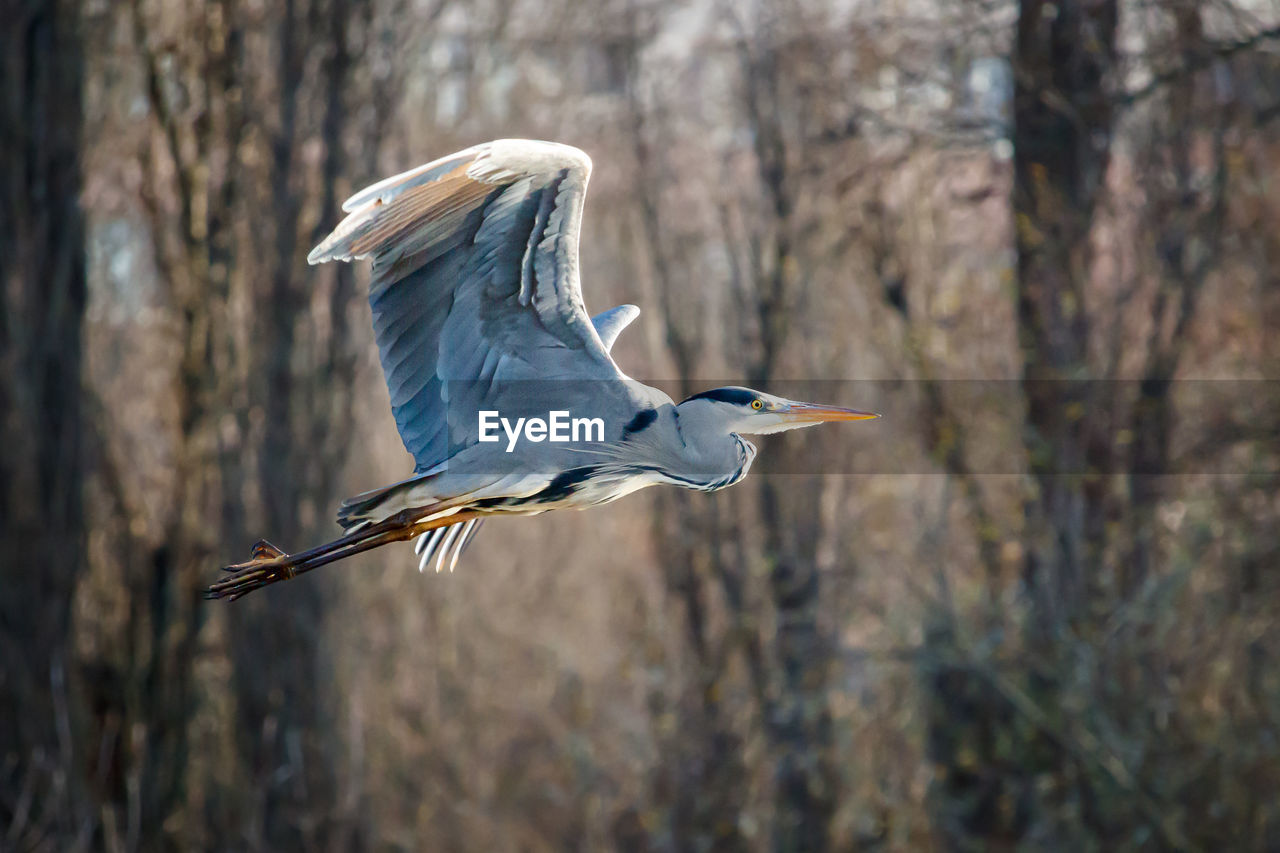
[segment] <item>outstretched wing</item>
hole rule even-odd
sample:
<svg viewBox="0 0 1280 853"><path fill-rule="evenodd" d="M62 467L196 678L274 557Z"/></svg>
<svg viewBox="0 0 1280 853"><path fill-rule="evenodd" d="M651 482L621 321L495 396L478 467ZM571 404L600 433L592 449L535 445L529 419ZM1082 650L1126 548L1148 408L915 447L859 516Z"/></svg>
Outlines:
<svg viewBox="0 0 1280 853"><path fill-rule="evenodd" d="M307 257L310 263L371 257L373 265L370 293L374 329L399 433L421 472L449 457L449 395L460 412L481 407L479 398L459 405L458 394L483 395L495 382L524 379L611 379L620 375L583 305L579 281L578 238L591 161L583 151L565 145L529 140L499 140L470 148L373 185L352 197L343 206L350 215Z"/></svg>

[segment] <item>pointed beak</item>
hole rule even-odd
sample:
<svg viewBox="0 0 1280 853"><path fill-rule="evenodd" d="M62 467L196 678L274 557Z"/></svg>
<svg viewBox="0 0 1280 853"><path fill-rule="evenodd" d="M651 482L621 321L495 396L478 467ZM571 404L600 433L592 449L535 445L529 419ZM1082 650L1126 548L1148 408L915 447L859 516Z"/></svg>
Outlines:
<svg viewBox="0 0 1280 853"><path fill-rule="evenodd" d="M806 403L791 403L783 414L786 420L798 423L812 423L867 420L880 418L879 414L832 406Z"/></svg>

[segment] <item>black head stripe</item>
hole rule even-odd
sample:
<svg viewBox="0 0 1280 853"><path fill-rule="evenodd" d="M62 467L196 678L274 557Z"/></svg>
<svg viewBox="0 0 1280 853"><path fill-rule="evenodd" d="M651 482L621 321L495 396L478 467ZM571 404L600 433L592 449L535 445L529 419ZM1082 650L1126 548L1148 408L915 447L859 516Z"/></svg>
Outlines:
<svg viewBox="0 0 1280 853"><path fill-rule="evenodd" d="M757 399L758 394L750 389L738 387L723 387L702 392L691 396L685 402L697 399L706 399L743 406L749 406L753 400Z"/></svg>

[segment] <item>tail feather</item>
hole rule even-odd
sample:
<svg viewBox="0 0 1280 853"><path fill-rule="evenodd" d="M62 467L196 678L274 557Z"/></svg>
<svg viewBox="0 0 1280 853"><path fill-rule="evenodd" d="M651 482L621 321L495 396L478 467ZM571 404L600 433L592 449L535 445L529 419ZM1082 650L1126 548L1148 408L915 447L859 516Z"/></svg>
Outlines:
<svg viewBox="0 0 1280 853"><path fill-rule="evenodd" d="M406 500L415 486L419 486L432 475L423 474L392 485L358 494L343 501L338 510L337 521L342 528L347 531L357 530L369 524L384 520L395 513L408 508L413 504L420 504L424 502Z"/></svg>

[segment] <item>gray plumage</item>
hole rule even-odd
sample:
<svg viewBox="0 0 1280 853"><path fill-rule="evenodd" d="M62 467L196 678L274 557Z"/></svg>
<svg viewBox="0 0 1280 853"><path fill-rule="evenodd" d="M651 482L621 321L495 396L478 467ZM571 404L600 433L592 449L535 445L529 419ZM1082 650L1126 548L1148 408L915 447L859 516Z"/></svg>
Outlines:
<svg viewBox="0 0 1280 853"><path fill-rule="evenodd" d="M416 537L420 566L453 567L485 518L603 504L650 485L669 484L711 492L745 477L756 450L742 435L780 431L827 421L875 417L852 410L794 402L744 388L713 389L677 404L663 392L626 377L610 355L618 335L640 312L634 305L621 305L590 319L585 309L579 278L579 236L591 161L581 150L560 144L527 140L502 140L481 144L380 182L356 194L342 206L348 215L308 257L309 263L371 259L370 301L375 336L399 433L416 466L412 478L348 499L338 513L347 536L294 556L255 551L255 559L232 567L233 577L211 588L210 595L231 597L375 546ZM481 438L481 411L495 411L512 420L560 411L603 422L603 435L569 443L529 439L509 449Z"/></svg>

